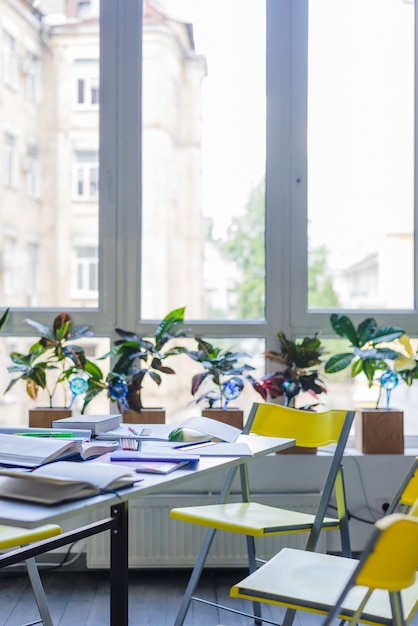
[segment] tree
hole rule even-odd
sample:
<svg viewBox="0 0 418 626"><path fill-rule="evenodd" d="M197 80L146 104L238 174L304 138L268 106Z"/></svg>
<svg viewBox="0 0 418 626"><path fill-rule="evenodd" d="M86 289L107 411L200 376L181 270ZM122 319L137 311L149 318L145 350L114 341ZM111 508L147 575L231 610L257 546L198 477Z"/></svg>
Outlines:
<svg viewBox="0 0 418 626"><path fill-rule="evenodd" d="M331 277L327 273L326 269L327 261L327 252L325 244L317 248L309 250L308 263L308 304L309 308L336 308L340 307L338 297L334 290Z"/></svg>
<svg viewBox="0 0 418 626"><path fill-rule="evenodd" d="M235 282L236 294L237 298L233 310L236 315L237 319L264 319L265 291L265 188L263 179L250 193L249 199L246 205L244 214L233 218L228 228L226 241L218 241L219 250L226 259L234 261L240 271L241 278Z"/></svg>
<svg viewBox="0 0 418 626"><path fill-rule="evenodd" d="M227 237L225 241L218 240L214 242L225 259L234 262L239 270L240 279L235 281L236 302L233 308L236 319L263 319L265 315L265 182L263 178L257 186L253 188L243 214L233 218L227 230ZM324 245L309 251L308 284L308 300L310 308L334 308L339 307L338 297L333 288L332 279L327 273L327 251Z"/></svg>

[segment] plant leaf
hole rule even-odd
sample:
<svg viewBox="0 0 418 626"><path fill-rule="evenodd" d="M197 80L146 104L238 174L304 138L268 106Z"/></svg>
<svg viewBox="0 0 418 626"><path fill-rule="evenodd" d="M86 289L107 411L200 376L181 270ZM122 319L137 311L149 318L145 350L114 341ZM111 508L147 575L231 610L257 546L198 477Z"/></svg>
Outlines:
<svg viewBox="0 0 418 626"><path fill-rule="evenodd" d="M331 314L330 319L331 325L334 331L340 336L348 339L353 346L359 346L360 344L359 338L355 328L353 324L349 318L345 315Z"/></svg>
<svg viewBox="0 0 418 626"><path fill-rule="evenodd" d="M342 353L332 356L325 364L324 372L329 373L335 373L340 371L344 369L350 365L354 358L354 353Z"/></svg>

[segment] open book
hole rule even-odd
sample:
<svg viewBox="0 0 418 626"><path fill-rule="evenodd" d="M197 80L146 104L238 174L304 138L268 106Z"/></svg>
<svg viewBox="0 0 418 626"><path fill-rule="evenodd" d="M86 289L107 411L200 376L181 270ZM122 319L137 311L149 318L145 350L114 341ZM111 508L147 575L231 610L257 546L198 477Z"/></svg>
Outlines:
<svg viewBox="0 0 418 626"><path fill-rule="evenodd" d="M122 424L117 428L110 431L97 434L97 439L108 440L122 438L131 438L143 441L185 441L190 442L210 439L214 441L229 442L235 442L241 433L239 429L214 419L202 416L195 416L187 419L181 423L176 427L171 424L133 424L135 425Z"/></svg>
<svg viewBox="0 0 418 626"><path fill-rule="evenodd" d="M119 443L111 442L83 442L65 437L42 437L19 435L0 434L0 465L25 467L32 468L40 466L53 461L71 458L75 460L86 460L116 449L119 447Z"/></svg>
<svg viewBox="0 0 418 626"><path fill-rule="evenodd" d="M102 493L112 492L131 485L141 480L136 473L124 467L107 463L95 463L81 464L68 461L59 461L38 468L30 472L20 469L10 469L0 468L0 497L4 497L47 504L55 504L68 500L83 498Z"/></svg>

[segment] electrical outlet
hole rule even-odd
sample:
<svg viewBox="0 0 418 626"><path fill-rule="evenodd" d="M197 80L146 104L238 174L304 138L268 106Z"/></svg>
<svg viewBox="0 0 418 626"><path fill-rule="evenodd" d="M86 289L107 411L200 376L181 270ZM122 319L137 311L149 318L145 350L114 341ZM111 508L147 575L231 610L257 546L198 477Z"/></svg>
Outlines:
<svg viewBox="0 0 418 626"><path fill-rule="evenodd" d="M375 500L375 507L377 511L380 515L384 515L386 512L391 502L391 498L387 497L380 497Z"/></svg>

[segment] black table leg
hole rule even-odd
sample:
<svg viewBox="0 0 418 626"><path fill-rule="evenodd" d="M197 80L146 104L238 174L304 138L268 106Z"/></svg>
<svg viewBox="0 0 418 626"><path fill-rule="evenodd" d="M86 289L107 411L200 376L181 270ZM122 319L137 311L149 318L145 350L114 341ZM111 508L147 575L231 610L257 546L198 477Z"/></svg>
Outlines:
<svg viewBox="0 0 418 626"><path fill-rule="evenodd" d="M111 626L128 626L128 502L123 502L111 507L111 514L113 518L118 520L117 526L111 530L110 547L110 622Z"/></svg>

